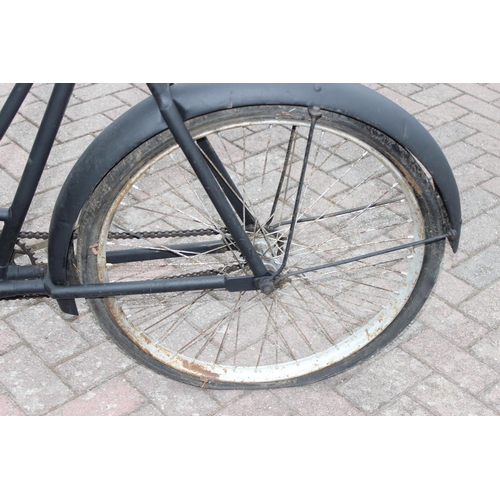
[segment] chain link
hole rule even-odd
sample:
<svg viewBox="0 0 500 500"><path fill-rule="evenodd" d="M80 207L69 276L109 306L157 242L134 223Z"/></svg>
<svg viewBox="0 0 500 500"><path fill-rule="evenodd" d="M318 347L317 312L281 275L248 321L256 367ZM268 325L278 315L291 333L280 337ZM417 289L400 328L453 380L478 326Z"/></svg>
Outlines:
<svg viewBox="0 0 500 500"><path fill-rule="evenodd" d="M218 231L214 229L199 229L197 230L162 231L146 232L108 232L108 238L113 239L167 238L200 236L215 235L221 234L222 230ZM179 279L193 277L198 277L222 275L241 269L241 265L237 265L227 266L217 270L210 270L184 274L182 275L164 277L155 279ZM31 248L19 240L22 239L29 239L48 240L49 232L33 231L20 232L17 244L31 259L35 259L34 253ZM32 294L0 299L1 300L12 300L41 297L46 297L46 294ZM76 238L76 231L72 237Z"/></svg>
<svg viewBox="0 0 500 500"><path fill-rule="evenodd" d="M236 264L231 266L225 266L224 268L197 272L189 273L181 275L156 278L154 280L163 279L179 279L193 277L199 277L216 276L229 274L229 273L234 271L241 270L242 266L240 264Z"/></svg>
<svg viewBox="0 0 500 500"><path fill-rule="evenodd" d="M109 232L107 236L111 239L119 239L164 238L187 237L198 236L215 235L220 234L222 230L219 231L215 229L206 229L189 230L167 231L123 232ZM37 232L29 231L19 233L19 239L36 239L47 240L49 236L48 232L35 231ZM74 237L76 237L76 233L74 233Z"/></svg>

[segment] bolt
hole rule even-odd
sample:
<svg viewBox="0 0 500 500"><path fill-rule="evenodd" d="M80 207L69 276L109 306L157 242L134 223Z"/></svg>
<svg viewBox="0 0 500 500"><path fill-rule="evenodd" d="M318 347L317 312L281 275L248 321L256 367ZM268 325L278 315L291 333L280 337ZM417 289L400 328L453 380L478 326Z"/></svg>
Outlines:
<svg viewBox="0 0 500 500"><path fill-rule="evenodd" d="M260 291L266 295L270 295L274 290L275 288L274 283L272 280L268 279L264 279L260 281L259 285Z"/></svg>
<svg viewBox="0 0 500 500"><path fill-rule="evenodd" d="M322 113L320 108L317 106L313 106L308 109L309 113L312 118L317 118L321 117Z"/></svg>

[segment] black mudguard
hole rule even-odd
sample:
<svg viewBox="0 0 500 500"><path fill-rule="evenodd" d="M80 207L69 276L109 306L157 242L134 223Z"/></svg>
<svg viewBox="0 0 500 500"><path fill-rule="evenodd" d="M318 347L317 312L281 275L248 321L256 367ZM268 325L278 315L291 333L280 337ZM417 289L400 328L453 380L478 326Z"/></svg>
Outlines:
<svg viewBox="0 0 500 500"><path fill-rule="evenodd" d="M384 132L412 153L425 167L431 175L442 198L454 235L450 240L453 250L457 251L460 233L461 215L459 192L451 169L443 153L433 138L415 118L391 101L369 88L355 84L180 84L172 86L172 94L184 119L188 119L212 112L234 107L270 104L297 106L302 105L315 106L355 118ZM132 108L103 131L82 155L70 173L61 191L55 206L49 233L49 271L52 282L61 286L68 283L67 271L69 250L75 225L86 200L105 175L125 156L146 140L167 129L154 100L150 97Z"/></svg>

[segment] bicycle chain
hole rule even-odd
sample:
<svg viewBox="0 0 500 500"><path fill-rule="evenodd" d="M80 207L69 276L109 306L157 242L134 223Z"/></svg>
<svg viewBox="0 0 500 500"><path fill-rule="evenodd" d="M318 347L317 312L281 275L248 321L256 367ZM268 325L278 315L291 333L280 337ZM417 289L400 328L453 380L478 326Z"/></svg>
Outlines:
<svg viewBox="0 0 500 500"><path fill-rule="evenodd" d="M167 238L215 235L222 233L214 229L199 229L197 230L161 231L129 232L112 232L108 233L108 238L113 239ZM19 233L19 238L16 243L30 259L33 264L36 264L36 258L32 249L20 240L29 239L48 240L49 233L40 231L25 231ZM241 265L233 265L217 270L211 270L168 277L169 279L223 275L241 269ZM33 294L20 297L5 298L0 300L15 300L21 298L29 298L46 297L46 294ZM77 236L75 231L73 238ZM155 278L159 280L165 278Z"/></svg>
<svg viewBox="0 0 500 500"><path fill-rule="evenodd" d="M161 231L131 232L109 232L107 236L111 239L121 239L162 238L187 237L196 236L216 235L226 231L223 230L209 229L200 229L196 230ZM37 232L29 231L19 233L19 239L36 239L47 240L49 236L48 232L35 231ZM75 238L77 233L75 232L73 236Z"/></svg>
<svg viewBox="0 0 500 500"><path fill-rule="evenodd" d="M174 279L196 277L203 277L224 275L234 271L241 270L242 266L238 264L233 264L235 265L225 267L218 270L210 270L190 273L181 275L171 276L166 277L155 278L155 280L162 279Z"/></svg>
<svg viewBox="0 0 500 500"><path fill-rule="evenodd" d="M187 237L213 235L220 234L220 231L213 229L199 229L197 230L160 231L130 232L109 232L107 236L111 239L136 239L149 238L147 239L162 238ZM35 231L24 231L19 233L19 237L16 243L23 251L23 255L27 255L33 265L36 265L36 258L32 249L20 240L32 239L41 240L48 240L49 236L49 232ZM77 233L76 230L73 234L73 239L77 238Z"/></svg>

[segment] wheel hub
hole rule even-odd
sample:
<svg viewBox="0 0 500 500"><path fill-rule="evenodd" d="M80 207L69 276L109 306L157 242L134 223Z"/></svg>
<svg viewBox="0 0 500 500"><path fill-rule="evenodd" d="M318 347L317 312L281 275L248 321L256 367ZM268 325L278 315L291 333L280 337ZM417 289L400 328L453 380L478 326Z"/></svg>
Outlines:
<svg viewBox="0 0 500 500"><path fill-rule="evenodd" d="M270 233L257 236L254 240L254 247L261 258L266 268L272 273L276 273L281 267L283 260L283 248L284 236L280 233L268 234Z"/></svg>

